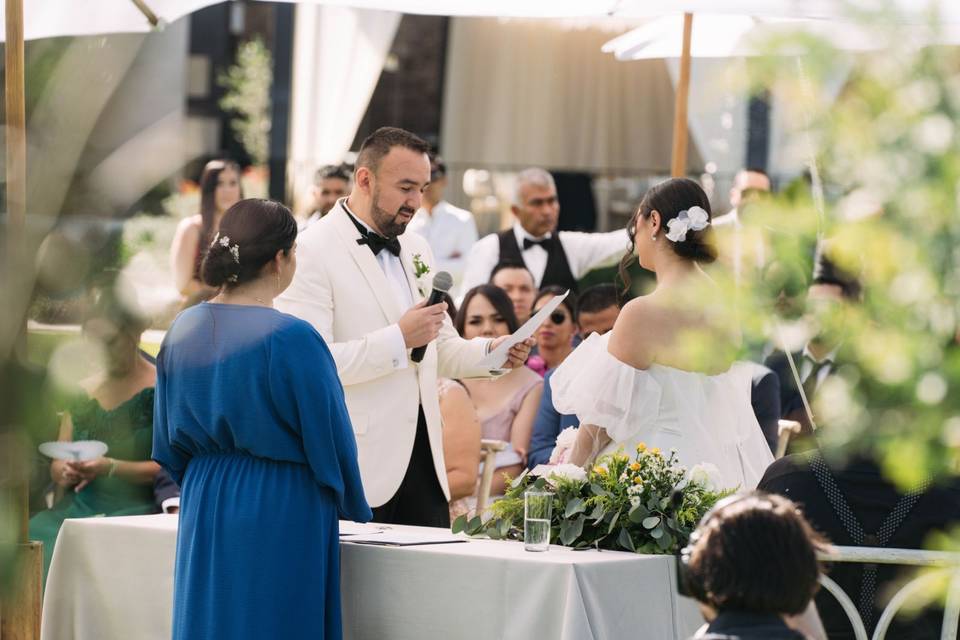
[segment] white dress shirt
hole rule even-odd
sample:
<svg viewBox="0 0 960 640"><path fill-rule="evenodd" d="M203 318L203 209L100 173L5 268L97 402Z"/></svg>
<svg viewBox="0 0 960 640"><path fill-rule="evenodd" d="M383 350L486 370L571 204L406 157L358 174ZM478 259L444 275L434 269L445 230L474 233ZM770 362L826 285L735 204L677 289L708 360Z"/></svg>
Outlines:
<svg viewBox="0 0 960 640"><path fill-rule="evenodd" d="M401 309L410 309L414 304L413 296L401 261L398 256L393 255L390 251L383 249L376 256L376 260L390 283L392 291ZM401 330L398 324L391 325L396 333L393 363L395 369L403 369L407 367L408 363L406 343ZM347 205L346 200L343 200L343 207L353 218L369 232L376 233L373 229L351 211Z"/></svg>
<svg viewBox="0 0 960 640"><path fill-rule="evenodd" d="M567 258L573 276L578 279L593 269L615 263L628 250L629 240L626 229L602 233L559 231L559 239ZM462 287L464 292L475 286L489 282L491 272L499 262L499 240L496 234L489 234L474 244L468 257ZM536 287L540 287L546 267L548 256L547 250L537 244L523 250L523 239L541 240L550 237L552 233L538 238L526 232L518 222L514 223L513 230L524 262L534 277Z"/></svg>
<svg viewBox="0 0 960 640"><path fill-rule="evenodd" d="M806 383L816 365L823 364L817 373L817 379L814 388L818 388L823 381L831 373L839 347L835 349L821 359L816 359L809 350L809 346L805 346L802 353L802 359L798 371L802 385Z"/></svg>
<svg viewBox="0 0 960 640"><path fill-rule="evenodd" d="M477 242L478 233L472 212L457 207L445 201L441 201L434 206L432 212L428 212L423 208L417 211L407 228L425 238L433 251L436 271L448 271L453 277L455 283L459 283L462 278L467 256L473 245Z"/></svg>

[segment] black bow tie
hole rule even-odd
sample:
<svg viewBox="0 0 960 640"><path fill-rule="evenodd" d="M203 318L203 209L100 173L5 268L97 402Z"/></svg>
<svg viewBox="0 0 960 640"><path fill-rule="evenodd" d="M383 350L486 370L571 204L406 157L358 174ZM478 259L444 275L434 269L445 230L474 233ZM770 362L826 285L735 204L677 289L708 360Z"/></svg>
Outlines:
<svg viewBox="0 0 960 640"><path fill-rule="evenodd" d="M356 240L359 245L367 245L371 250L375 256L379 254L381 250L385 249L395 256L399 257L401 248L398 238L387 238L371 232L367 232L365 236Z"/></svg>
<svg viewBox="0 0 960 640"><path fill-rule="evenodd" d="M524 251L534 246L541 246L544 250L548 250L548 246L551 238L546 238L538 240L532 239L526 236L523 240L523 249Z"/></svg>
<svg viewBox="0 0 960 640"><path fill-rule="evenodd" d="M395 256L399 257L401 249L399 241L396 237L392 238L387 238L368 230L352 214L347 215L354 224L361 236L357 241L357 245L367 245L376 257L384 248Z"/></svg>

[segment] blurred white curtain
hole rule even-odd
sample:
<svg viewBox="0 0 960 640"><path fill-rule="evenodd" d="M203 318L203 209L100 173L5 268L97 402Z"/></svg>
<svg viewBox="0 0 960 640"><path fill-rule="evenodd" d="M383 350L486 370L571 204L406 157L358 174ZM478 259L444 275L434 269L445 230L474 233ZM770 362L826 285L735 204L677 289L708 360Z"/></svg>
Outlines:
<svg viewBox="0 0 960 640"><path fill-rule="evenodd" d="M314 171L322 165L342 162L350 147L380 75L384 61L390 49L401 17L401 13L302 3L296 6L290 140L290 164L288 171L293 180L294 194L301 195L310 185Z"/></svg>
<svg viewBox="0 0 960 640"><path fill-rule="evenodd" d="M624 63L601 51L601 46L617 33L596 27L574 28L562 21L536 20L502 20L487 18L453 18L448 51L441 144L445 159L451 164L509 168L533 165L598 172L609 169L617 173L669 173L674 93L666 67L660 60ZM701 165L700 154L691 141L690 167Z"/></svg>

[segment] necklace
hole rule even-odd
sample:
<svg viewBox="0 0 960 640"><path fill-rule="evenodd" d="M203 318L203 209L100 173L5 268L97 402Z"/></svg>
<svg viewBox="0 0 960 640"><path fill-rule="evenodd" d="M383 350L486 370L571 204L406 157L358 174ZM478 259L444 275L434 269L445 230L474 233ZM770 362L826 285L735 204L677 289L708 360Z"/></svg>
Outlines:
<svg viewBox="0 0 960 640"><path fill-rule="evenodd" d="M259 297L255 296L251 294L241 294L236 297L245 297L251 299L256 302L263 306L272 308L272 301L267 301ZM220 300L222 302L230 304L237 304L234 302L225 300L225 295L221 293L218 297Z"/></svg>

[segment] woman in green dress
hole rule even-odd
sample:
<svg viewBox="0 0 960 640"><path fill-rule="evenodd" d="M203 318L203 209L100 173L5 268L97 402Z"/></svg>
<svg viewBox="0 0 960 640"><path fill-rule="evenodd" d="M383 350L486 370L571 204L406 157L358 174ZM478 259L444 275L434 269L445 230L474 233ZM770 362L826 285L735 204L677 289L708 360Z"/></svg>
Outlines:
<svg viewBox="0 0 960 640"><path fill-rule="evenodd" d="M140 338L146 327L142 319L131 313L112 296L103 294L83 326L84 336L101 344L105 354L105 371L79 383L80 391L64 408L60 426L59 441L100 440L109 445L107 456L80 462L54 460L50 466L51 477L57 488L57 500L51 509L39 513L30 520L30 539L43 541L44 577L48 571L59 529L65 519L98 516L136 515L154 512L153 483L160 466L151 460L154 394L156 368L139 349Z"/></svg>

